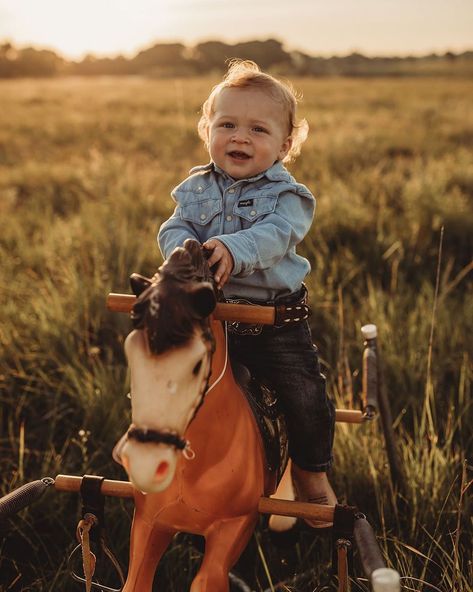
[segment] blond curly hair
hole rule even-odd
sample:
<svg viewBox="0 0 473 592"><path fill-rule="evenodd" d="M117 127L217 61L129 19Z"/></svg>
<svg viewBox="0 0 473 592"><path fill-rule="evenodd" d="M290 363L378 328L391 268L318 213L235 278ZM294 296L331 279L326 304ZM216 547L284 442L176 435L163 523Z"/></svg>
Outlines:
<svg viewBox="0 0 473 592"><path fill-rule="evenodd" d="M198 123L198 133L208 149L208 132L216 98L224 88L256 88L268 93L273 99L281 103L287 118L288 135L292 140L291 147L282 162L291 162L300 154L302 145L308 134L308 124L306 119L296 120L297 104L301 97L296 92L290 83L278 79L262 71L256 63L250 60L230 59L228 63L228 70L222 81L212 88L209 96L202 106L202 114Z"/></svg>

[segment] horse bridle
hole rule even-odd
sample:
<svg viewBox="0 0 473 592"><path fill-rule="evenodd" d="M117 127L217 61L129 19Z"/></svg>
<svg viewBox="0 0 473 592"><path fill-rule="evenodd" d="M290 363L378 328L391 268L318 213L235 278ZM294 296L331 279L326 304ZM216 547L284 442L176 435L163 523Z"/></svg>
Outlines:
<svg viewBox="0 0 473 592"><path fill-rule="evenodd" d="M176 431L144 428L139 428L131 424L126 434L127 439L134 440L141 443L162 443L173 447L178 450L183 451L185 458L193 458L191 449L190 448L190 442L177 433ZM203 331L202 337L209 346L207 352L208 371L203 383L204 385L200 392L200 397L193 414L186 428L192 423L203 404L208 390L211 374L213 354L215 350L215 341L209 325L207 329ZM186 451L190 451L191 453L186 455Z"/></svg>
<svg viewBox="0 0 473 592"><path fill-rule="evenodd" d="M131 439L141 443L163 443L173 447L179 450L185 449L186 443L187 441L178 435L177 432L167 432L162 430L142 428L135 427L132 423L126 434L128 439Z"/></svg>

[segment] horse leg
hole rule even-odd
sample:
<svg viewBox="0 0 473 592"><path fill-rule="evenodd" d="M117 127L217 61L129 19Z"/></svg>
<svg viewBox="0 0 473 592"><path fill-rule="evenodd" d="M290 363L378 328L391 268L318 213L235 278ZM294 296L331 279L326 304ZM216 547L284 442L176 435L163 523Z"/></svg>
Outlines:
<svg viewBox="0 0 473 592"><path fill-rule="evenodd" d="M295 499L295 493L292 480L291 471L291 460L289 460L285 471L276 491L272 497L280 499L291 500L291 501ZM290 530L297 522L297 518L287 516L271 515L269 522L269 527L271 531L282 532Z"/></svg>
<svg viewBox="0 0 473 592"><path fill-rule="evenodd" d="M193 582L189 592L229 592L229 581L228 572L236 562L243 551L256 525L258 514L254 513L249 515L216 521L207 532L205 538L205 552L203 561L200 569Z"/></svg>
<svg viewBox="0 0 473 592"><path fill-rule="evenodd" d="M132 530L130 545L130 557L128 574L125 585L122 592L151 592L155 573L157 565L172 539L174 532L160 530L142 520L138 519L135 514Z"/></svg>

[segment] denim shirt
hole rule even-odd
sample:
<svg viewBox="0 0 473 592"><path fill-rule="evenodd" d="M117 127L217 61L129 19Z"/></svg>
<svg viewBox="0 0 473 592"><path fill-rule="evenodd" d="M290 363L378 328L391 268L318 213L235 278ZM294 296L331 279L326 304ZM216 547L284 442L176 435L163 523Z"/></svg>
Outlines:
<svg viewBox="0 0 473 592"><path fill-rule="evenodd" d="M159 229L158 240L163 257L167 258L176 246L181 246L187 238L193 238L202 243L211 238L221 241L232 255L234 266L230 277L223 290L226 298L244 298L261 301L270 301L297 292L310 269L309 261L296 253L296 245L301 242L309 230L314 216L315 200L312 194L304 185L297 183L284 166L279 161L267 170L249 179L234 180L212 163L192 168L189 176L172 191L172 198L177 204L173 214Z"/></svg>

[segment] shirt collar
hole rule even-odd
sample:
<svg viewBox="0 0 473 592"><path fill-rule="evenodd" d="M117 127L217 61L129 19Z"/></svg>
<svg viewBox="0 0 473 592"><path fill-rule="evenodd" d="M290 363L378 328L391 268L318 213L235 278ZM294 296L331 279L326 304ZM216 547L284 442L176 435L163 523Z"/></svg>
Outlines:
<svg viewBox="0 0 473 592"><path fill-rule="evenodd" d="M250 178L236 180L231 177L222 169L212 162L207 164L194 167L190 170L190 174L198 172L203 172L213 170L225 179L234 182L242 181L253 182L265 177L270 181L289 181L291 177L289 173L280 160L278 161L271 166L271 167L255 176Z"/></svg>

